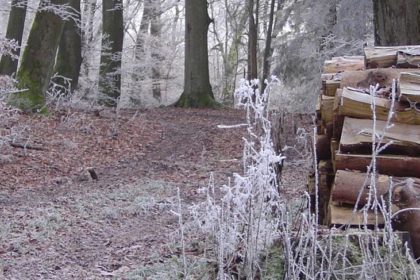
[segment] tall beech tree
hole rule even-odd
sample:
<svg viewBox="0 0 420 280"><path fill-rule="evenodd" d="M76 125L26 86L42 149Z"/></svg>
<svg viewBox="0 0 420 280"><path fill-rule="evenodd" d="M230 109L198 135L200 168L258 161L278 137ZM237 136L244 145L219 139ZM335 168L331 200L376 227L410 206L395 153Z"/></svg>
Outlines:
<svg viewBox="0 0 420 280"><path fill-rule="evenodd" d="M102 42L102 46L100 62L100 69L99 90L102 95L100 98L100 102L105 105L115 107L121 92L121 59L124 34L123 9L122 0L103 0L103 19Z"/></svg>
<svg viewBox="0 0 420 280"><path fill-rule="evenodd" d="M54 72L60 75L71 79L71 91L73 91L77 88L79 76L82 60L82 43L80 23L81 23L80 0L70 0L69 3L72 8L72 12L74 13L74 19L68 20L65 23L58 50Z"/></svg>
<svg viewBox="0 0 420 280"><path fill-rule="evenodd" d="M263 93L266 87L265 80L269 78L270 70L271 66L270 61L272 54L273 51L271 46L273 31L274 20L275 6L275 0L271 0L270 4L270 8L268 26L266 36L265 46L263 58L263 64L262 85L262 91Z"/></svg>
<svg viewBox="0 0 420 280"><path fill-rule="evenodd" d="M207 35L209 25L212 21L209 17L207 9L207 0L185 0L185 47L184 90L176 105L180 107L193 107L198 108L209 107L213 107L217 106L209 80L208 44L208 39Z"/></svg>
<svg viewBox="0 0 420 280"><path fill-rule="evenodd" d="M405 45L411 45L420 44L420 1L416 0L373 0L374 10L375 43L375 45L382 46Z"/></svg>
<svg viewBox="0 0 420 280"><path fill-rule="evenodd" d="M23 37L24 25L26 17L27 4L28 0L12 0L11 6L11 10L9 16L7 28L6 38L10 40L15 40L21 47L22 37ZM14 59L9 56L2 56L0 63L0 75L11 75L17 71L18 63L18 59ZM14 54L18 57L20 56L20 49L17 49Z"/></svg>
<svg viewBox="0 0 420 280"><path fill-rule="evenodd" d="M150 22L154 16L153 11L153 5L152 0L144 0L143 5L143 12L139 29L136 40L136 58L140 60L144 60L146 57L146 52L145 39L148 34L149 30Z"/></svg>
<svg viewBox="0 0 420 280"><path fill-rule="evenodd" d="M160 100L161 98L161 89L160 84L161 74L160 65L162 62L162 56L160 53L162 50L162 45L159 39L161 35L162 24L160 16L162 12L161 9L161 4L159 1L155 1L153 8L153 13L154 15L151 21L150 31L154 44L151 50L151 55L153 60L152 71L152 94L155 99Z"/></svg>
<svg viewBox="0 0 420 280"><path fill-rule="evenodd" d="M253 1L255 0L248 0L248 28L249 26L248 35L248 80L257 79L258 71L258 63L257 56L258 48L257 50L258 36L258 20L259 0Z"/></svg>
<svg viewBox="0 0 420 280"><path fill-rule="evenodd" d="M65 0L41 0L40 5L35 17L28 39L27 45L24 51L21 64L17 76L19 82L18 87L26 90L20 93L12 95L8 102L26 111L33 111L41 109L45 103L45 92L47 91L52 74L58 47L61 35L65 21L58 15L52 11L47 9L41 9L45 6L51 4L59 6L69 2Z"/></svg>
<svg viewBox="0 0 420 280"><path fill-rule="evenodd" d="M133 78L138 81L150 76L152 83L152 94L155 99L160 100L161 96L160 80L161 76L160 71L160 66L162 59L162 55L158 52L162 51L162 44L160 43L161 27L161 23L160 16L162 12L161 9L161 5L160 1L144 0L143 5L144 5L142 18L136 41L136 54L135 52L139 72L134 73ZM152 61L151 66L144 61L148 61L151 55ZM146 40L147 37L151 40ZM150 72L151 67L151 74Z"/></svg>

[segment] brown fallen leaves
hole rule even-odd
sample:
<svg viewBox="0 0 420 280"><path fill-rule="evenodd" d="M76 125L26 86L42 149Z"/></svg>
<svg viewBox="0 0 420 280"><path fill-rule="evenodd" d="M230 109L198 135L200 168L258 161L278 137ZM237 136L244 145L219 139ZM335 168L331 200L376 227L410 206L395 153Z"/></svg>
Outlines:
<svg viewBox="0 0 420 280"><path fill-rule="evenodd" d="M100 178L104 175L130 177L135 177L147 175L152 177L169 176L169 180L181 182L186 181L192 176L206 177L211 170L203 170L202 165L212 166L223 169L233 165L238 166L239 162L231 161L241 157L242 147L241 138L245 129L222 130L216 127L220 124L232 125L243 122L244 112L233 110L195 110L167 108L141 111L124 110L116 114L108 110L87 112L72 110L53 112L47 117L14 113L12 121L4 120L0 121L0 134L5 140L0 150L0 187L12 188L29 187L52 185L79 179L85 175L88 167L94 168Z"/></svg>

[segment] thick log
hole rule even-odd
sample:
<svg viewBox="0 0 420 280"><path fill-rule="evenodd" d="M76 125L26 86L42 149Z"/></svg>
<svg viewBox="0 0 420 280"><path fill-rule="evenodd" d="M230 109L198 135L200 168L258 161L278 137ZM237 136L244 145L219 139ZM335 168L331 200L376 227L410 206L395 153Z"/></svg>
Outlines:
<svg viewBox="0 0 420 280"><path fill-rule="evenodd" d="M333 127L333 138L334 138L339 142L341 139L342 130L344 122L345 116L340 115L338 114L334 114Z"/></svg>
<svg viewBox="0 0 420 280"><path fill-rule="evenodd" d="M326 135L317 135L316 138L316 147L317 159L318 161L323 160L329 160L331 157L330 142L330 138Z"/></svg>
<svg viewBox="0 0 420 280"><path fill-rule="evenodd" d="M328 91L328 93L330 93L332 84L338 84L338 88L341 83L341 73L337 73L333 74L332 73L330 74L321 74L322 86L322 93L320 94L327 95L327 87L329 88ZM328 83L328 87L327 85Z"/></svg>
<svg viewBox="0 0 420 280"><path fill-rule="evenodd" d="M399 52L406 53L414 55L418 54L420 51L420 46L398 46L396 47L368 47L364 49L365 59L365 65L367 69L376 68L385 68L395 66L397 66L397 56Z"/></svg>
<svg viewBox="0 0 420 280"><path fill-rule="evenodd" d="M350 88L344 88L342 94L340 102L339 111L341 115L357 118L368 119L372 119L373 115L371 108L371 104L374 99L375 105L375 112L377 120L388 120L389 111L391 106L391 101L385 98L374 97L361 91ZM394 122L420 125L420 111L414 108L412 108L396 103L392 120Z"/></svg>
<svg viewBox="0 0 420 280"><path fill-rule="evenodd" d="M317 119L316 122L317 131L317 135L324 135L325 133L324 128L322 122L322 120L321 119Z"/></svg>
<svg viewBox="0 0 420 280"><path fill-rule="evenodd" d="M323 95L319 95L317 99L316 108L316 116L317 120L320 120L322 118L321 109L321 96Z"/></svg>
<svg viewBox="0 0 420 280"><path fill-rule="evenodd" d="M323 74L324 73L337 73L345 71L349 71L362 70L365 68L364 65L364 57L362 56L344 56L342 57L334 57L330 60L326 60L324 64Z"/></svg>
<svg viewBox="0 0 420 280"><path fill-rule="evenodd" d="M393 189L392 194L392 201L400 210L407 209L419 209L417 210L405 211L398 214L393 221L393 227L396 229L409 232L410 236L411 245L414 257L420 262L420 180L407 180L401 184L399 184Z"/></svg>
<svg viewBox="0 0 420 280"><path fill-rule="evenodd" d="M338 89L336 92L336 94L334 98L333 112L335 113L339 113L339 109L341 101L341 100L343 89Z"/></svg>
<svg viewBox="0 0 420 280"><path fill-rule="evenodd" d="M334 137L333 136L333 122L330 122L326 124L325 127L325 134L330 138Z"/></svg>
<svg viewBox="0 0 420 280"><path fill-rule="evenodd" d="M315 188L316 184L315 179L315 172L312 173L308 175L307 184L307 190L309 194L314 194L315 192Z"/></svg>
<svg viewBox="0 0 420 280"><path fill-rule="evenodd" d="M324 83L324 82L328 80L332 80L336 77L337 73L325 73L321 74L321 78L323 85Z"/></svg>
<svg viewBox="0 0 420 280"><path fill-rule="evenodd" d="M362 226L365 225L364 213L359 211L354 212L352 207L340 206L330 202L329 207L329 214L328 212L329 220L329 226L336 225ZM381 213L376 214L370 209L367 213L367 221L366 225L383 225L384 221L383 217Z"/></svg>
<svg viewBox="0 0 420 280"><path fill-rule="evenodd" d="M400 98L406 101L413 102L420 102L420 72L403 72L400 74L398 86L400 95Z"/></svg>
<svg viewBox="0 0 420 280"><path fill-rule="evenodd" d="M339 144L337 140L333 138L331 140L331 159L333 164L333 168L335 172L336 170L336 162L335 164L336 159L336 155L338 151Z"/></svg>
<svg viewBox="0 0 420 280"><path fill-rule="evenodd" d="M341 82L340 80L327 80L325 83L325 89L324 94L327 96L334 97L338 88L340 88Z"/></svg>
<svg viewBox="0 0 420 280"><path fill-rule="evenodd" d="M380 120L386 120L388 117L389 109L390 105L388 100L383 98L373 97L368 94L349 88L344 88L341 97L339 109L339 112L341 115L354 117L359 118L372 118L372 114L371 105L373 99L375 99L376 107L376 117Z"/></svg>
<svg viewBox="0 0 420 280"><path fill-rule="evenodd" d="M328 206L330 199L331 190L334 179L335 174L333 169L333 165L331 160L324 160L319 163L318 167L319 175L319 220L321 224L328 225Z"/></svg>
<svg viewBox="0 0 420 280"><path fill-rule="evenodd" d="M371 178L366 173L338 170L336 173L334 182L331 193L331 201L342 204L354 206L357 203L358 208L364 206L368 201L369 197L375 197L379 200L381 196L385 194L389 191L390 181L390 177L386 175L378 175L375 180L376 184L376 189L375 191L371 185Z"/></svg>
<svg viewBox="0 0 420 280"><path fill-rule="evenodd" d="M381 154L387 154L404 155L416 157L420 157L420 126L395 123L391 127L387 127L387 122L378 120L374 123L373 120L363 119L357 119L346 117L344 121L340 143L340 151L344 153L363 154L368 154L372 153L372 138L374 125L376 126L375 134L382 137L381 143L375 143L381 147L387 145Z"/></svg>
<svg viewBox="0 0 420 280"><path fill-rule="evenodd" d="M318 169L320 174L322 174L330 176L334 176L335 174L334 170L333 169L332 161L330 160L322 160L318 165ZM332 186L332 181L331 181L329 185Z"/></svg>
<svg viewBox="0 0 420 280"><path fill-rule="evenodd" d="M321 224L328 224L327 220L328 212L328 208L330 193L330 188L328 180L328 176L325 174L320 174L319 179L319 183L318 204L319 210L318 215L320 225Z"/></svg>
<svg viewBox="0 0 420 280"><path fill-rule="evenodd" d="M393 80L397 80L402 72L409 72L416 71L413 69L406 69L384 68L377 69L371 69L363 71L350 71L341 73L341 82L340 87L343 88L348 87L361 88L365 88L367 89L371 86L376 86L378 83L381 88L386 87L391 87Z"/></svg>
<svg viewBox="0 0 420 280"><path fill-rule="evenodd" d="M333 112L334 100L335 98L330 96L322 95L321 100L321 114L322 120L324 124L331 123L333 119Z"/></svg>
<svg viewBox="0 0 420 280"><path fill-rule="evenodd" d="M397 67L400 68L419 68L420 66L420 53L418 52L410 53L412 52L403 52L399 51L398 53L397 51Z"/></svg>
<svg viewBox="0 0 420 280"><path fill-rule="evenodd" d="M420 158L416 157L398 156L381 155L376 157L376 168L377 172L391 176L404 177L420 177ZM336 169L347 170L353 170L362 172L366 172L372 161L371 155L344 154L340 152L335 153L335 159L334 164Z"/></svg>
<svg viewBox="0 0 420 280"><path fill-rule="evenodd" d="M333 133L332 137L336 139L338 141L340 141L342 130L342 128L344 121L345 116L339 114L339 111L342 94L343 89L338 89L335 97L333 109Z"/></svg>

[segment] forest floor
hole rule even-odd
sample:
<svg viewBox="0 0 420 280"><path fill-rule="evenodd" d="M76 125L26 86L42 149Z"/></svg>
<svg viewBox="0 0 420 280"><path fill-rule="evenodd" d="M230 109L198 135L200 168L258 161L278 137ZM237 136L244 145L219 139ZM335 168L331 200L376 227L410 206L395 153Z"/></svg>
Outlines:
<svg viewBox="0 0 420 280"><path fill-rule="evenodd" d="M233 125L245 123L245 112L237 110L194 110L166 108L162 109L131 111L121 111L118 115L110 111L87 112L71 110L53 112L47 117L29 115L2 110L0 117L0 279L103 279L115 277L125 279L154 279L147 276L153 274L150 269L180 255L178 218L171 211L177 211L178 189L185 208L201 199L198 189L208 183L210 173L214 174L216 185L223 185L234 172L241 172L244 128L222 129L217 125ZM306 175L304 164L284 169L285 184L295 184L301 189L305 185ZM93 168L98 176L98 181L91 178L87 168Z"/></svg>

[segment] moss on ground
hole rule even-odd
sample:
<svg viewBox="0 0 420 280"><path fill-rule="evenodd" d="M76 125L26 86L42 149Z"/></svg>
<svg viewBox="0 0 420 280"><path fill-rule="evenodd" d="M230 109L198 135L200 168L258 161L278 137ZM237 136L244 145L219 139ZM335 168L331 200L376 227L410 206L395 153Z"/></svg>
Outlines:
<svg viewBox="0 0 420 280"><path fill-rule="evenodd" d="M180 98L175 105L176 107L187 108L220 108L222 107L220 103L216 102L209 94L201 94L199 98L190 96L186 94L183 93Z"/></svg>

